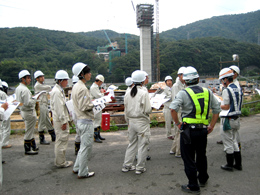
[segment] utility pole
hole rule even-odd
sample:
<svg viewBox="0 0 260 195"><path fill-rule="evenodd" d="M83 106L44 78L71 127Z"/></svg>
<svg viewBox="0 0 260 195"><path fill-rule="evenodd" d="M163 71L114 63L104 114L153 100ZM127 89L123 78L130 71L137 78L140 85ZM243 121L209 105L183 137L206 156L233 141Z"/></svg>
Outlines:
<svg viewBox="0 0 260 195"><path fill-rule="evenodd" d="M157 66L157 82L161 81L160 80L160 63L159 48L159 0L156 0L156 54L157 64L156 62Z"/></svg>

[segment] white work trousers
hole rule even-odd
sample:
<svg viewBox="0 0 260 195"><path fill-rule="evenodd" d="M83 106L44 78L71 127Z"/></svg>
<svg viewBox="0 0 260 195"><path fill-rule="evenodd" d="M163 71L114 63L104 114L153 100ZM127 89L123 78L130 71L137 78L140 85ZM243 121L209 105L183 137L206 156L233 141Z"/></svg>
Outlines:
<svg viewBox="0 0 260 195"><path fill-rule="evenodd" d="M78 172L78 176L87 176L88 174L88 162L90 158L92 150L94 131L93 122L91 121L87 121L83 122L80 120L78 120L77 124L81 137L80 149L77 155L76 161L74 166L73 169L76 172Z"/></svg>
<svg viewBox="0 0 260 195"><path fill-rule="evenodd" d="M21 111L21 115L25 123L25 129L24 140L30 140L34 138L34 132L37 119L36 112L37 111L34 110L30 111Z"/></svg>
<svg viewBox="0 0 260 195"><path fill-rule="evenodd" d="M66 130L62 130L61 128L63 124L61 122L55 121L54 122L54 126L56 135L55 148L54 150L55 154L55 159L54 161L55 165L59 167L65 165L66 161L66 151L68 143L69 133L69 125L67 122L67 126Z"/></svg>
<svg viewBox="0 0 260 195"><path fill-rule="evenodd" d="M144 170L146 162L147 155L148 149L147 151L150 141L150 134L151 136L150 129L150 124L146 122L148 121L144 121L141 119L130 119L129 122L128 132L128 136L129 144L126 150L124 162L123 167L124 167L128 168L132 166L135 159L136 154L138 151L137 158L136 170Z"/></svg>
<svg viewBox="0 0 260 195"><path fill-rule="evenodd" d="M177 125L174 125L175 136L173 142L170 152L171 151L175 153L175 156L179 156L181 155L180 146L180 131ZM180 122L181 120L181 114L182 113L178 112L178 118Z"/></svg>
<svg viewBox="0 0 260 195"><path fill-rule="evenodd" d="M2 164L2 145L0 144L0 191L2 188L3 175ZM2 134L0 131L0 143L3 143L2 142Z"/></svg>
<svg viewBox="0 0 260 195"><path fill-rule="evenodd" d="M94 115L94 128L96 128L100 126L101 126L102 116L102 112L103 111L99 112L98 113Z"/></svg>
<svg viewBox="0 0 260 195"><path fill-rule="evenodd" d="M166 136L169 137L173 136L172 131L172 127L171 125L173 120L171 114L171 110L170 108L165 106L163 109L163 112L165 120L165 124Z"/></svg>
<svg viewBox="0 0 260 195"><path fill-rule="evenodd" d="M40 115L38 121L38 130L39 132L44 131L52 130L54 129L51 123L51 119L50 121L48 106L45 104L40 104Z"/></svg>
<svg viewBox="0 0 260 195"><path fill-rule="evenodd" d="M2 135L2 146L7 146L9 143L9 139L11 131L10 117L8 120L4 120L2 123L1 127Z"/></svg>
<svg viewBox="0 0 260 195"><path fill-rule="evenodd" d="M239 133L238 131L240 128L240 120L239 118L235 120L234 119L230 119L229 121L231 128L231 130L223 130L223 126L225 118L221 118L221 126L220 124L221 131L222 141L223 139L224 151L228 154L232 154L232 153L240 151L239 149L238 142Z"/></svg>

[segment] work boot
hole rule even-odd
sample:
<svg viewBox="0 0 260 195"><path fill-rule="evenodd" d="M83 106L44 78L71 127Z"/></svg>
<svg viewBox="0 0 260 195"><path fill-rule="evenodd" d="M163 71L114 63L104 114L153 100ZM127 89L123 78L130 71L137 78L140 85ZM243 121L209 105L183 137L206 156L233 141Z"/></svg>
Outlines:
<svg viewBox="0 0 260 195"><path fill-rule="evenodd" d="M242 170L242 162L241 153L239 150L238 152L234 152L234 155L235 163L233 167L238 170Z"/></svg>
<svg viewBox="0 0 260 195"><path fill-rule="evenodd" d="M36 143L34 138L32 139L31 140L31 147L33 151L38 151L39 149L40 148L36 146Z"/></svg>
<svg viewBox="0 0 260 195"><path fill-rule="evenodd" d="M36 151L31 150L31 140L24 140L24 144L25 154L28 155L36 155L39 153Z"/></svg>
<svg viewBox="0 0 260 195"><path fill-rule="evenodd" d="M77 155L79 150L80 150L80 142L76 142L75 140L75 155Z"/></svg>
<svg viewBox="0 0 260 195"><path fill-rule="evenodd" d="M48 145L51 143L49 142L48 142L45 140L44 131L40 131L39 134L40 144L44 145Z"/></svg>
<svg viewBox="0 0 260 195"><path fill-rule="evenodd" d="M103 138L100 134L100 127L97 128L98 134L98 138L101 140L105 140L105 138Z"/></svg>
<svg viewBox="0 0 260 195"><path fill-rule="evenodd" d="M223 170L232 171L233 171L234 156L234 153L230 154L226 153L226 157L227 163L226 165L222 165L221 167Z"/></svg>
<svg viewBox="0 0 260 195"><path fill-rule="evenodd" d="M50 130L48 130L48 131L51 136L52 142L55 142L56 140L56 135L54 129Z"/></svg>
<svg viewBox="0 0 260 195"><path fill-rule="evenodd" d="M99 139L99 138L97 129L95 127L94 134L94 142L101 143L103 142Z"/></svg>

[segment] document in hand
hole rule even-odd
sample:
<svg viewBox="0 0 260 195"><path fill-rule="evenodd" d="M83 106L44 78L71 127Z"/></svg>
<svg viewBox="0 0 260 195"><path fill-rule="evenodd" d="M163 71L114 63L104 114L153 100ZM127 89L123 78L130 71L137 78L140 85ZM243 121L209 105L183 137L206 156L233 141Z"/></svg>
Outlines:
<svg viewBox="0 0 260 195"><path fill-rule="evenodd" d="M16 95L14 94L9 96L8 96L6 100L2 100L0 101L0 105L1 105L7 102L8 104L8 108L4 113L4 120L8 120L16 108L19 106L20 102L14 102L16 99Z"/></svg>
<svg viewBox="0 0 260 195"><path fill-rule="evenodd" d="M155 97L152 93L151 96L149 93L150 98L150 102L152 107L156 109L160 109L161 105L168 101L170 98L165 98L165 95L161 94L156 94Z"/></svg>

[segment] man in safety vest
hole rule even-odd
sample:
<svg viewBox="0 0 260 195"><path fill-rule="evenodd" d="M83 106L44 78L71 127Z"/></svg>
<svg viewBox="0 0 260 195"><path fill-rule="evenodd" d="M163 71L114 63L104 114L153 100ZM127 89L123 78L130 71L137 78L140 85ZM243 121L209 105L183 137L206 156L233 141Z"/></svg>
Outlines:
<svg viewBox="0 0 260 195"><path fill-rule="evenodd" d="M200 188L205 186L209 177L207 171L207 159L206 154L207 138L207 134L212 132L217 121L220 111L221 111L219 103L210 90L203 88L198 85L199 81L199 75L197 71L194 67L188 66L184 71L183 75L183 79L187 86L184 90L182 90L178 93L173 101L170 106L173 119L175 123L181 131L181 138L180 142L181 150L181 155L184 163L186 176L188 177L189 183L186 185L182 185L181 187L184 192L193 193L200 193ZM213 115L210 125L208 120L209 110L212 109ZM177 114L180 108L182 108L182 123L180 121ZM199 180L200 186L198 183Z"/></svg>
<svg viewBox="0 0 260 195"><path fill-rule="evenodd" d="M226 155L227 164L220 167L224 170L233 171L233 167L238 170L242 170L241 157L241 152L238 143L239 134L238 130L240 129L240 120L239 116L241 115L242 95L243 97L242 89L233 83L233 79L234 73L230 68L225 68L220 71L219 75L219 79L220 79L224 87L225 87L222 93L223 100L223 104L221 105L221 109L229 112L221 117L221 134ZM235 165L234 163L235 160Z"/></svg>

